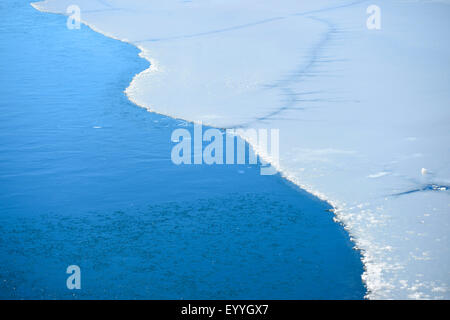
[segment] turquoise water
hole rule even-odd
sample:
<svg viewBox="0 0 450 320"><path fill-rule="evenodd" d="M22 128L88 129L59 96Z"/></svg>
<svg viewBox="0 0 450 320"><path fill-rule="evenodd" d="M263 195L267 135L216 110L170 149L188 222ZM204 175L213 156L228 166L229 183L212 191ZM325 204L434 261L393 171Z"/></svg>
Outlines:
<svg viewBox="0 0 450 320"><path fill-rule="evenodd" d="M53 299L361 299L366 292L360 278L363 271L359 253L353 249L349 237L341 226L333 222L329 205L287 183L278 176L260 176L259 166L175 166L170 159L172 131L181 127L193 131L192 124L149 113L129 102L123 93L134 75L148 67L148 63L137 56L138 50L131 46L105 37L83 26L80 30L67 30L65 17L37 12L24 0L0 2L0 96L0 299ZM66 268L70 265L81 266L82 290L68 290Z"/></svg>

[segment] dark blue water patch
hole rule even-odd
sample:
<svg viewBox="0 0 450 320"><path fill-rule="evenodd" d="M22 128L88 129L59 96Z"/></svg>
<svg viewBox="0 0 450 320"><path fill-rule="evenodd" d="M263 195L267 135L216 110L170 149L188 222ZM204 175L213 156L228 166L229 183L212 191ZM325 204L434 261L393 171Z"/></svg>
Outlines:
<svg viewBox="0 0 450 320"><path fill-rule="evenodd" d="M342 252L350 251L347 244L332 237L346 237L336 232L336 225L327 222L331 217L323 212L324 206L318 202L297 201L294 193L282 197L262 193L230 194L226 196L184 203L172 202L149 206L140 210L124 212L92 212L75 216L51 214L19 219L12 226L9 219L2 221L1 233L7 236L6 253L10 258L1 268L8 280L2 284L2 290L14 293L13 297L38 298L107 298L194 299L209 298L226 299L231 298L242 299L267 298L286 299L295 298L361 298L359 275L354 272L354 261ZM75 261L82 270L83 290L71 292L65 288L65 274L61 271ZM32 280L35 284L30 288L22 285ZM314 212L321 214L320 218L314 216ZM353 287L347 280L352 279Z"/></svg>
<svg viewBox="0 0 450 320"><path fill-rule="evenodd" d="M171 160L171 135L174 129L187 126L185 122L150 113L130 103L123 93L134 75L148 67L148 62L137 57L138 50L131 46L105 37L83 26L80 30L68 30L63 16L39 13L22 0L0 3L0 30L3 40L0 45L0 297L32 299L111 298L229 299L248 298L275 299L326 298L361 299L365 292L361 279L363 269L358 251L353 250L348 236L340 225L334 223L327 204L290 185L278 176L261 176L259 166L240 165L224 166L175 166ZM66 288L66 267L79 264L82 271L82 289L71 291Z"/></svg>

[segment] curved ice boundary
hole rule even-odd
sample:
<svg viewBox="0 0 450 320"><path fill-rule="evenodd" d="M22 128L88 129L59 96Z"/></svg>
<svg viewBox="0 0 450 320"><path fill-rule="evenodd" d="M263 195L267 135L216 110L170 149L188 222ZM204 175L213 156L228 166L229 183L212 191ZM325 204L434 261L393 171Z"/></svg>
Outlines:
<svg viewBox="0 0 450 320"><path fill-rule="evenodd" d="M106 36L130 43L140 48L142 57L150 61L151 67L135 76L126 93L132 102L153 112L217 127L280 128L280 161L275 166L289 180L332 204L338 221L344 224L363 255L365 270L363 278L368 289L367 299L399 298L426 299L450 298L449 190L450 180L449 151L450 54L449 35L450 26L448 1L376 1L381 10L381 30L366 29L367 9L372 1L321 1L195 0L191 1L87 0L48 0L32 4L38 10L64 14L68 5L79 5L83 23Z"/></svg>

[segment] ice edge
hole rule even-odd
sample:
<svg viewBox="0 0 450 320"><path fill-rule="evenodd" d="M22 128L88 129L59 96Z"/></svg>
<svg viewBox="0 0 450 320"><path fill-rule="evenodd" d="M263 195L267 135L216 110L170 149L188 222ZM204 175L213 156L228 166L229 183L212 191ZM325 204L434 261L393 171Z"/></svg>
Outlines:
<svg viewBox="0 0 450 320"><path fill-rule="evenodd" d="M350 237L350 240L354 245L353 249L360 253L364 271L361 277L363 283L366 289L365 299L373 299L375 286L372 286L371 276L376 276L376 272L373 273L369 271L377 268L376 264L372 266L369 255L363 248L362 244L359 239L355 236L351 229L345 222L345 217L343 209L339 208L339 204L326 196L322 193L307 185L303 184L296 178L280 168L279 164L273 162L265 155L258 150L250 140L243 136L238 134L239 137L247 142L252 148L255 154L274 167L281 177L308 193L329 204L334 209L330 210L335 214L333 220L344 228ZM215 128L222 129L208 123L194 120L177 117L153 110L151 105L146 105L137 101L133 95L138 89L137 83L140 77L148 73L156 72L159 70L157 61L147 54L145 49L137 44L132 43L127 39L121 39L101 30L95 26L82 19L79 21L92 30L109 38L129 44L140 50L138 56L148 61L150 65L148 68L134 75L128 87L123 91L131 103L141 108L145 109L149 112L162 115L177 120L181 120L196 124L201 124ZM46 0L42 1L29 3L33 8L41 12L61 15L66 16L64 13L48 10L41 6L49 1Z"/></svg>

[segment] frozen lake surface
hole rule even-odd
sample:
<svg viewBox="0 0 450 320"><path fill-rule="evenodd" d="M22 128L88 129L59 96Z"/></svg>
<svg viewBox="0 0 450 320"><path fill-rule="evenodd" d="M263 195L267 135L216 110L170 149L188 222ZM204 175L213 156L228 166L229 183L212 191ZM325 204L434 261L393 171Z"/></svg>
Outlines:
<svg viewBox="0 0 450 320"><path fill-rule="evenodd" d="M138 105L155 112L190 121L199 121L215 127L280 128L280 158L277 168L284 176L306 190L327 200L336 208L336 213L364 253L365 279L369 298L449 298L450 267L449 238L449 108L450 26L448 1L380 1L381 30L369 30L366 26L370 1L276 1L199 1L77 0L84 22L105 35L131 43L142 50L141 55L151 62L151 67L134 78L127 90L128 97ZM64 14L71 0L48 0L36 6L42 10Z"/></svg>
<svg viewBox="0 0 450 320"><path fill-rule="evenodd" d="M149 62L138 57L139 50L130 45L110 39L83 26L80 30L67 30L64 16L44 14L34 9L24 0L16 0L0 3L0 27L2 38L0 45L0 107L0 299L101 299L108 298L131 299L301 299L363 299L365 291L361 278L363 269L359 254L342 226L334 222L328 204L302 191L279 176L260 176L260 166L175 166L171 160L171 133L178 128L194 129L187 122L148 112L129 101L124 92L135 74L147 68ZM77 264L81 269L81 290L70 291L66 287L66 267Z"/></svg>

